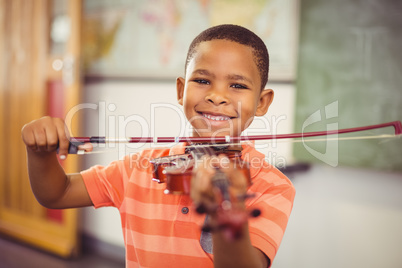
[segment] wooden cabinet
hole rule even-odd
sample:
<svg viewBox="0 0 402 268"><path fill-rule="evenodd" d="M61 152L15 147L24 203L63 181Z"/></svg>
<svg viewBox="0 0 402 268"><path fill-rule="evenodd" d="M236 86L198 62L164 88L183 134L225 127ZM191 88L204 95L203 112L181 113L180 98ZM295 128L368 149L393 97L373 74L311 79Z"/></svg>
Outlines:
<svg viewBox="0 0 402 268"><path fill-rule="evenodd" d="M48 114L64 118L69 109L80 102L80 72L79 68L80 50L81 0L37 0L33 1L19 0L0 0L0 129L1 148L0 153L0 232L28 243L63 257L70 257L79 254L79 239L77 227L78 211L73 209L56 211L43 208L35 199L30 188L27 172L25 147L21 139L21 129L24 124ZM76 158L70 157L63 165L68 172L78 172L78 163ZM71 128L78 129L80 118L74 118ZM64 30L64 36L55 33Z"/></svg>

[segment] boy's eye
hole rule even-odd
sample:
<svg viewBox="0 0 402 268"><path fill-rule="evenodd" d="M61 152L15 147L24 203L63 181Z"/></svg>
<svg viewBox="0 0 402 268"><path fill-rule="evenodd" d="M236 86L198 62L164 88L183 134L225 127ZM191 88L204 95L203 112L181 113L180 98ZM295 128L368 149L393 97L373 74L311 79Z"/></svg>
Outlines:
<svg viewBox="0 0 402 268"><path fill-rule="evenodd" d="M211 83L207 80L203 79L194 79L193 81L197 83L202 84L208 85Z"/></svg>
<svg viewBox="0 0 402 268"><path fill-rule="evenodd" d="M231 87L238 89L248 89L248 87L244 85L240 84L232 84Z"/></svg>

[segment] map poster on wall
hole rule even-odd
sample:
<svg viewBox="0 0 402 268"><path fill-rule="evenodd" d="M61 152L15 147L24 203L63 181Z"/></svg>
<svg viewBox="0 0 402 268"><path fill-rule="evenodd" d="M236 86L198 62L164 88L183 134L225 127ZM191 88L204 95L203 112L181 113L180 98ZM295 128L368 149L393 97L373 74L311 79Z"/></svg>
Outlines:
<svg viewBox="0 0 402 268"><path fill-rule="evenodd" d="M184 64L187 50L193 38L206 28L220 24L235 24L243 26L253 31L263 39L267 46L270 54L270 81L290 81L295 79L297 54L299 7L298 0L135 0L84 0L83 43L84 67L86 76L122 78L132 77L137 78L154 78L171 79L184 75Z"/></svg>

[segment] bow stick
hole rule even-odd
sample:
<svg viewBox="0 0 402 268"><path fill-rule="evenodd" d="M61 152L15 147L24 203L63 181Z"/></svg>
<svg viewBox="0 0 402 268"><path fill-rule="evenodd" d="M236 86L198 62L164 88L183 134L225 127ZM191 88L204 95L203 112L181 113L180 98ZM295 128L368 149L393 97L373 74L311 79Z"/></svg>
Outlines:
<svg viewBox="0 0 402 268"><path fill-rule="evenodd" d="M285 139L302 138L322 136L350 133L390 127L394 127L394 137L402 136L402 125L401 121L393 121L391 122L366 126L334 130L287 134L269 135L263 135L241 136L234 137L228 136L206 137L139 137L115 138L95 136L89 137L71 137L70 140L69 154L76 154L80 152L77 146L87 143L95 143L99 144L112 143L177 143L181 142L194 143L238 143L242 141L248 141Z"/></svg>

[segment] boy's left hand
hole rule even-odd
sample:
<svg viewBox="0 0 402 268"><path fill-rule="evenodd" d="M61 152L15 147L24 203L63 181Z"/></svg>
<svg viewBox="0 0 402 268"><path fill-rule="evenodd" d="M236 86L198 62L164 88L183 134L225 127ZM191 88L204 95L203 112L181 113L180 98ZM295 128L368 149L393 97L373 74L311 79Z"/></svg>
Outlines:
<svg viewBox="0 0 402 268"><path fill-rule="evenodd" d="M229 192L231 199L232 205L240 208L244 208L244 200L236 198L240 196L245 196L247 191L248 183L246 178L242 172L236 167L234 162L229 160L230 159L223 155L217 156L209 156L205 155L202 159L197 162L193 170L193 175L191 185L190 195L195 205L204 207L207 213L213 216L215 209L219 205L222 200L222 195L219 189L213 185L213 178L217 169L220 169L226 176L229 181Z"/></svg>

